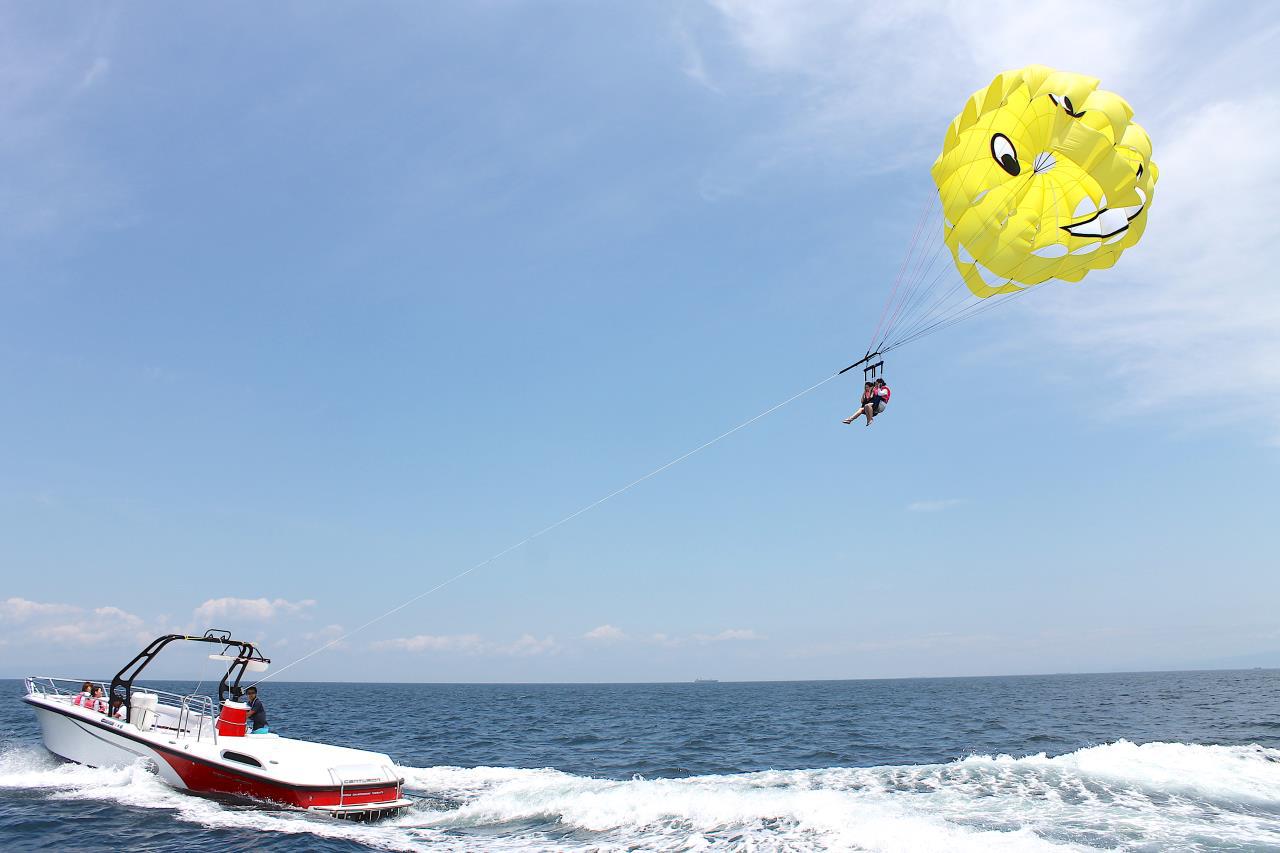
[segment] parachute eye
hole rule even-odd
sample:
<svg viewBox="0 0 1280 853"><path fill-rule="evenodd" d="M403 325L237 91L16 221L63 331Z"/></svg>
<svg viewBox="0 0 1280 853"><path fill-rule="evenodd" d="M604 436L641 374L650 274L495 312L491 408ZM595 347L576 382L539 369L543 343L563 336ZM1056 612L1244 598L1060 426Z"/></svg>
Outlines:
<svg viewBox="0 0 1280 853"><path fill-rule="evenodd" d="M1140 179L1142 177L1144 170L1141 164L1137 167L1136 177Z"/></svg>
<svg viewBox="0 0 1280 853"><path fill-rule="evenodd" d="M1049 96L1055 105L1060 106L1072 117L1079 118L1083 116L1085 111L1076 112L1073 104L1069 96L1058 96L1050 93Z"/></svg>
<svg viewBox="0 0 1280 853"><path fill-rule="evenodd" d="M997 133L992 136L991 143L991 151L993 159L1011 176L1017 176L1020 172L1020 165L1017 159L1016 151L1010 140L1003 134Z"/></svg>

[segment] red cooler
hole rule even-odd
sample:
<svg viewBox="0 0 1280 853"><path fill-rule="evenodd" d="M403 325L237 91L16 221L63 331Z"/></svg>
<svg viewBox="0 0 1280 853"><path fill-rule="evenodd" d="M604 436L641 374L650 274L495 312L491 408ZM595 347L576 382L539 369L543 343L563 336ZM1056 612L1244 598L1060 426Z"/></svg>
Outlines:
<svg viewBox="0 0 1280 853"><path fill-rule="evenodd" d="M249 710L249 705L234 701L227 701L222 704L220 713L216 726L217 734L221 737L245 737Z"/></svg>

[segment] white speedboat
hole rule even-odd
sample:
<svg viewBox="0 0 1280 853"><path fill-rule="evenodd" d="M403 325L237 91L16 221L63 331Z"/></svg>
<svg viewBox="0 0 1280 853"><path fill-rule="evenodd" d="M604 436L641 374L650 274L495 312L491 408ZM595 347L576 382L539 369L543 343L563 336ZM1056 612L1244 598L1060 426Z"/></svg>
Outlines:
<svg viewBox="0 0 1280 853"><path fill-rule="evenodd" d="M143 760L169 784L192 792L248 798L359 820L378 819L395 813L413 804L402 792L403 780L386 754L282 737L276 734L247 733L248 705L241 701L240 681L246 672L264 671L269 663L251 643L233 639L227 631L209 630L202 636L165 635L151 642L107 684L105 701L94 702L80 695L81 681L41 676L27 677L24 701L35 709L46 748L64 759L94 767L124 767ZM165 646L177 640L215 644L221 649L209 658L230 663L219 684L217 696L183 695L133 685L137 677Z"/></svg>

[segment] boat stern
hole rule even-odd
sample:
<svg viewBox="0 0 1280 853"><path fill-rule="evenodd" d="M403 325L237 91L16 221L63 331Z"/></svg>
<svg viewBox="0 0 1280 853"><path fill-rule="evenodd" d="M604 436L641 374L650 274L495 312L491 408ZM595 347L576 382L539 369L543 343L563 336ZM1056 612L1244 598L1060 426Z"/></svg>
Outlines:
<svg viewBox="0 0 1280 853"><path fill-rule="evenodd" d="M413 801L403 796L404 779L388 764L348 764L328 767L328 772L336 787L322 791L316 791L305 807L337 818L361 821L371 821L389 817L412 805Z"/></svg>

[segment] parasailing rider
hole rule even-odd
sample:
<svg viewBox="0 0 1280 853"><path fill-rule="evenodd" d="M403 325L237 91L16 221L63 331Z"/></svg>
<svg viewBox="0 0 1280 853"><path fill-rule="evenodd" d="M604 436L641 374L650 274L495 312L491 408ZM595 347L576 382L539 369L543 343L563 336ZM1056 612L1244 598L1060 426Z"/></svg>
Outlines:
<svg viewBox="0 0 1280 853"><path fill-rule="evenodd" d="M874 416L883 412L889 401L892 391L882 378L878 378L873 382L868 381L864 385L864 390L859 411L842 421L846 424L850 424L859 417L866 416L866 426L871 425Z"/></svg>
<svg viewBox="0 0 1280 853"><path fill-rule="evenodd" d="M849 425L858 417L863 415L868 405L874 403L875 399L875 387L873 381L868 381L864 383L864 390L861 398L859 410L854 414L843 420L844 424ZM870 415L867 419L870 420Z"/></svg>
<svg viewBox="0 0 1280 853"><path fill-rule="evenodd" d="M882 377L875 380L875 391L877 399L873 414L877 415L881 413L888 404L891 396L891 390Z"/></svg>

